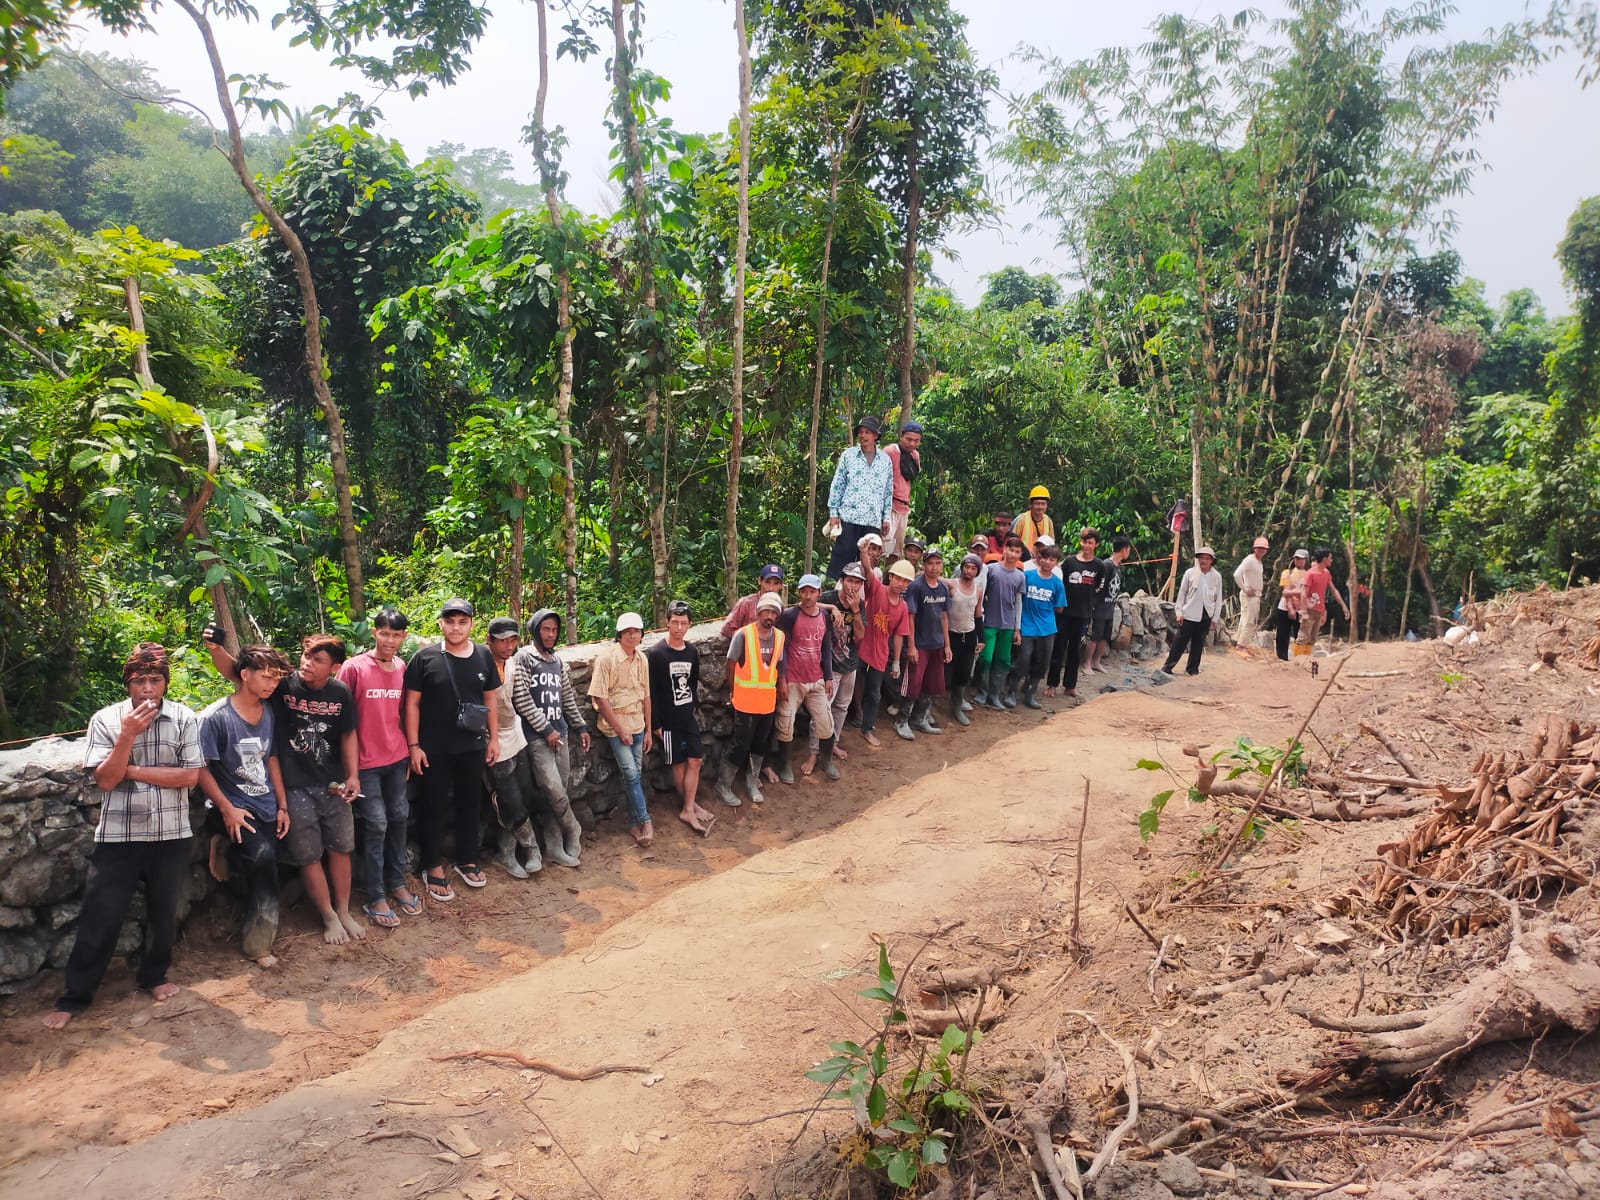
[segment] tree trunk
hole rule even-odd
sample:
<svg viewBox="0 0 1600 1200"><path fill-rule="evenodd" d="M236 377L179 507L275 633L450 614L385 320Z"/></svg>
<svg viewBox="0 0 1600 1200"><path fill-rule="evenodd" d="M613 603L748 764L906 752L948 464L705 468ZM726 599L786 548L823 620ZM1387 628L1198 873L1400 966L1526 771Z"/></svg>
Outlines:
<svg viewBox="0 0 1600 1200"><path fill-rule="evenodd" d="M508 574L508 601L511 615L520 625L523 608L523 586L527 488L521 482L514 482L511 489L513 500L519 504L519 509L512 523L512 536L511 559Z"/></svg>
<svg viewBox="0 0 1600 1200"><path fill-rule="evenodd" d="M645 433L658 461L658 470L646 472L649 497L649 534L652 552L652 603L654 624L664 625L669 578L669 554L665 526L665 481L667 477L669 431L664 428L658 379L664 367L665 345L655 331L658 302L651 241L650 202L645 180L636 115L632 101L632 52L623 17L623 0L612 0L611 6L615 53L613 68L616 113L623 132L624 152L635 222L635 241L640 279L640 303L645 312L653 343L646 348ZM636 21L638 0L633 0Z"/></svg>
<svg viewBox="0 0 1600 1200"><path fill-rule="evenodd" d="M552 228L559 236L562 257L558 275L558 329L560 336L558 387L556 405L562 445L563 510L561 544L564 565L565 627L569 644L576 644L579 635L577 610L576 507L576 486L570 415L574 376L573 347L575 332L571 318L571 274L569 261L572 248L567 244L557 188L558 177L557 164L552 161L544 118L549 79L547 16L545 0L537 0L538 42L538 82L533 123L533 145Z"/></svg>
<svg viewBox="0 0 1600 1200"><path fill-rule="evenodd" d="M178 536L180 550L192 534L200 548L217 554L205 517L205 509L214 491L214 482L219 465L219 454L215 436L203 413L199 413L207 448L207 479L197 492L186 499L186 515ZM134 353L134 371L142 387L150 391L158 388L150 366L145 318L138 279L130 276L124 279L124 295L129 314L130 329L139 337ZM223 630L225 647L230 654L237 654L241 643L224 579L206 586L211 598L216 620ZM177 435L168 427L164 430L167 444L180 459L185 457Z"/></svg>
<svg viewBox="0 0 1600 1200"><path fill-rule="evenodd" d="M909 179L907 190L907 222L902 267L902 285L903 329L899 367L900 420L903 424L912 418L913 405L912 370L915 347L915 309L916 257L921 216L922 194L917 137L917 130L913 127L908 159Z"/></svg>
<svg viewBox="0 0 1600 1200"><path fill-rule="evenodd" d="M1191 492L1190 527L1192 534L1192 545L1196 550L1205 543L1202 530L1201 497L1201 452L1200 433L1201 411L1197 402L1191 413L1190 430L1191 466Z"/></svg>
<svg viewBox="0 0 1600 1200"><path fill-rule="evenodd" d="M749 189L751 66L743 0L734 0L735 26L739 58L739 126L737 202L737 234L734 279L731 407L728 459L728 488L725 517L724 586L726 605L731 610L739 596L739 554L737 524L744 416L743 411L745 325L745 295L749 232ZM807 567L809 571L809 546L812 535L808 518L807 534L808 546Z"/></svg>
<svg viewBox="0 0 1600 1200"><path fill-rule="evenodd" d="M1429 606L1435 637L1441 637L1447 623L1441 615L1425 555L1419 552L1417 563L1417 573L1422 583Z"/></svg>
<svg viewBox="0 0 1600 1200"><path fill-rule="evenodd" d="M829 200L829 213L824 236L815 337L814 375L811 405L808 452L808 494L806 518L805 571L811 573L814 564L818 475L818 450L821 408L824 386L828 290L831 261L831 249L836 219L835 211L842 159L842 153L835 155L831 169Z"/></svg>
<svg viewBox="0 0 1600 1200"><path fill-rule="evenodd" d="M299 237L261 191L246 161L238 116L229 91L229 77L223 65L209 20L193 0L174 0L189 15L202 36L213 75L215 90L228 132L227 157L248 196L289 252L301 300L305 332L305 362L312 388L326 423L351 616L360 617L365 613L363 578L353 507L343 419L324 375L320 309L308 255Z"/></svg>

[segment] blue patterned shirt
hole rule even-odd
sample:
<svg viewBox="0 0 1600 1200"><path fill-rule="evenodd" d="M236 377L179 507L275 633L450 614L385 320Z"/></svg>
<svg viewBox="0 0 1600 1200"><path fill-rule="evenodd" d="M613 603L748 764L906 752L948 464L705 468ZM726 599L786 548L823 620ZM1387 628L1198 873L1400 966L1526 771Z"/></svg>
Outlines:
<svg viewBox="0 0 1600 1200"><path fill-rule="evenodd" d="M893 488L893 462L880 447L869 464L859 445L854 445L840 455L830 490L828 504L830 515L848 523L877 530L890 519Z"/></svg>

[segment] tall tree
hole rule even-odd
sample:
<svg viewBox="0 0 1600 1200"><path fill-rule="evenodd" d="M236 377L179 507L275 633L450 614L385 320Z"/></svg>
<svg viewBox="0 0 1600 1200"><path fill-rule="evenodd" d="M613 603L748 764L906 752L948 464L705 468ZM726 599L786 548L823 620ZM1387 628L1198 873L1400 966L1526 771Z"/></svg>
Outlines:
<svg viewBox="0 0 1600 1200"><path fill-rule="evenodd" d="M737 231L735 253L733 306L733 329L728 476L724 537L724 600L731 611L740 592L738 527L739 481L744 430L744 404L746 276L750 230L751 72L750 46L746 28L744 0L733 0L738 66ZM811 523L808 513L808 538Z"/></svg>

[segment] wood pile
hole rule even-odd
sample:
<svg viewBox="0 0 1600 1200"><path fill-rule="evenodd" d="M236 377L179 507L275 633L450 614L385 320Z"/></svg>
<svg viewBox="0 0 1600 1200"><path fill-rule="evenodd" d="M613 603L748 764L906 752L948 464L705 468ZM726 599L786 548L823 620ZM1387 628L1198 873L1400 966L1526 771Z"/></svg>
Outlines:
<svg viewBox="0 0 1600 1200"><path fill-rule="evenodd" d="M1390 926L1427 937L1458 936L1505 919L1508 902L1536 897L1552 882L1588 886L1593 880L1589 872L1564 858L1556 849L1567 801L1594 789L1600 778L1600 739L1594 727L1551 714L1536 728L1523 755L1482 753L1475 762L1471 787L1453 790L1404 840L1377 848L1382 862L1372 880L1372 903L1387 913Z"/></svg>

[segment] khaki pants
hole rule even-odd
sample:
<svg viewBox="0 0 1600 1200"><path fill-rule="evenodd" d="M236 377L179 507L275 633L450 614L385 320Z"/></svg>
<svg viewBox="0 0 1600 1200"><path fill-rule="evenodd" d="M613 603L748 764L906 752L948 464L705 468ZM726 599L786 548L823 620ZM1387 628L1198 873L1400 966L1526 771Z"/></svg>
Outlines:
<svg viewBox="0 0 1600 1200"><path fill-rule="evenodd" d="M886 557L903 557L903 546L909 520L909 511L891 511L889 533L885 543L884 553Z"/></svg>
<svg viewBox="0 0 1600 1200"><path fill-rule="evenodd" d="M1301 617L1298 639L1299 645L1314 646L1321 628L1326 619L1326 609L1308 609Z"/></svg>
<svg viewBox="0 0 1600 1200"><path fill-rule="evenodd" d="M819 738L828 738L834 735L831 701L827 693L827 681L820 680L810 683L786 682L783 694L779 697L774 724L776 740L780 742L793 741L795 718L802 705L810 716L813 734Z"/></svg>
<svg viewBox="0 0 1600 1200"><path fill-rule="evenodd" d="M1240 647L1249 648L1253 645L1258 624L1261 600L1260 595L1250 596L1241 593L1239 598L1240 612L1236 641Z"/></svg>

